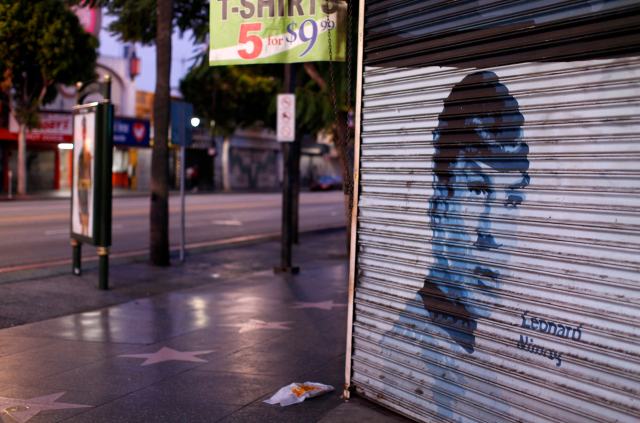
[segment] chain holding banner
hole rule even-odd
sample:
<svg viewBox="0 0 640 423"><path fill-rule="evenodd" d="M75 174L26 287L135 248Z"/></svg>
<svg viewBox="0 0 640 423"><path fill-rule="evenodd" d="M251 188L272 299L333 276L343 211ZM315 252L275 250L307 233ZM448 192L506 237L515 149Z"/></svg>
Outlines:
<svg viewBox="0 0 640 423"><path fill-rule="evenodd" d="M210 66L267 63L289 63L332 60L337 61L345 61L346 18L347 4L346 0L210 0L210 41L209 62Z"/></svg>

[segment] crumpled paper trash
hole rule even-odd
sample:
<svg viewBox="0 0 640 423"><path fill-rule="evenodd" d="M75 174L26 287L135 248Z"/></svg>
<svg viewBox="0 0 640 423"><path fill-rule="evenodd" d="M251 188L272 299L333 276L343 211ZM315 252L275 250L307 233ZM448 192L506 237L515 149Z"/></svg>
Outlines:
<svg viewBox="0 0 640 423"><path fill-rule="evenodd" d="M305 382L303 383L295 383L285 386L280 389L270 398L264 401L265 403L273 405L279 403L282 407L302 402L306 399L318 396L334 390L334 386L313 382Z"/></svg>

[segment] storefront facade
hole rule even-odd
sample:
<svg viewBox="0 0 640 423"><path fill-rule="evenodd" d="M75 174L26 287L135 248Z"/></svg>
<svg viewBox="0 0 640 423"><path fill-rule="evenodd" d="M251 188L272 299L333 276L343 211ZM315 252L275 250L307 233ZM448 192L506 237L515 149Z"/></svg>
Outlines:
<svg viewBox="0 0 640 423"><path fill-rule="evenodd" d="M346 382L350 389L415 420L462 422L632 422L640 420L640 173L640 121L638 117L640 102L640 6L630 1L397 2L362 0L360 87L357 162L357 204L352 245L349 337Z"/></svg>
<svg viewBox="0 0 640 423"><path fill-rule="evenodd" d="M231 136L225 139L220 138L216 139L217 143L216 151L220 152L216 157L216 174L221 175L217 182L223 190L239 191L248 190L252 191L259 190L275 190L280 187L281 163L281 146L276 140L275 135L272 131L258 130L238 130Z"/></svg>
<svg viewBox="0 0 640 423"><path fill-rule="evenodd" d="M148 187L145 183L140 183L140 175L139 157L148 155L150 147L150 120L135 118L116 117L114 120L113 134L114 151L113 155L112 186L115 188L122 188L135 190L139 188Z"/></svg>
<svg viewBox="0 0 640 423"><path fill-rule="evenodd" d="M54 190L68 188L70 175L68 171L71 158L68 148L72 142L73 126L71 113L63 111L48 111L39 113L40 124L39 128L27 131L27 189L31 192L35 191ZM10 182L12 186L11 191L15 192L17 181L17 153L18 123L11 116L8 128L0 128L0 143L2 166L2 191L8 194Z"/></svg>
<svg viewBox="0 0 640 423"><path fill-rule="evenodd" d="M62 111L48 111L40 113L40 127L27 132L27 186L28 192L59 190L68 190L71 185L73 119L70 112ZM114 123L113 187L134 189L138 187L138 173L149 173L147 172L138 172L138 155L145 156L144 152L150 148L150 125L148 120L141 119L116 117ZM0 170L2 177L2 191L8 194L10 182L15 193L17 182L17 123L13 119L8 130L0 128Z"/></svg>

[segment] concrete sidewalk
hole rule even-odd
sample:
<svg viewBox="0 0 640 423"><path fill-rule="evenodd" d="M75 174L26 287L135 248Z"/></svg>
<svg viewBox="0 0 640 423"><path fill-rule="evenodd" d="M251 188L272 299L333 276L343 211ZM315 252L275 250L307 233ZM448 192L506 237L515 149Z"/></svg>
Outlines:
<svg viewBox="0 0 640 423"><path fill-rule="evenodd" d="M0 374L0 420L4 422L264 422L299 422L406 421L358 397L346 402L340 398L344 377L347 288L347 266L343 230L301 235L301 245L295 249L294 263L302 268L299 276L275 275L272 270L279 257L279 242L266 242L189 255L185 264L158 269L143 262L118 263L111 268L111 291L97 291L97 270L89 269L80 278L68 274L1 284L0 293ZM288 407L266 405L262 401L290 382L315 381L335 386L335 392Z"/></svg>

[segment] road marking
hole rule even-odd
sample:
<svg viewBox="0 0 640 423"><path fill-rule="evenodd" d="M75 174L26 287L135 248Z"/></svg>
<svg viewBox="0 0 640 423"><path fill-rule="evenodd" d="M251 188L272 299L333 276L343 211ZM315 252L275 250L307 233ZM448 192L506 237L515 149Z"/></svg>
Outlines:
<svg viewBox="0 0 640 423"><path fill-rule="evenodd" d="M210 211L214 212L222 210L234 210L261 209L267 207L273 207L277 205L276 200L245 202L241 202L230 204L208 204L189 206L186 208L187 215L195 211ZM0 224L10 224L14 223L21 224L32 222L42 222L44 216L40 215L33 215L29 216L0 216ZM146 217L150 214L146 208L140 210L118 211L113 211L113 218L130 217ZM69 220L69 212L63 213L52 213L45 215L48 220ZM170 215L179 215L179 208L170 207Z"/></svg>
<svg viewBox="0 0 640 423"><path fill-rule="evenodd" d="M187 213L198 211L206 211L235 210L259 209L265 207L273 207L278 205L279 197L268 197L254 200L243 200L237 203L227 204L214 203L187 205ZM23 224L31 222L42 222L43 216L39 214L37 215L15 215L13 210L7 210L8 215L0 215L0 225L11 224ZM301 195L300 202L300 207L317 206L333 206L338 203L327 202L327 197L331 197L336 194L319 194L306 194ZM117 209L113 211L113 218L124 217L146 217L149 213L147 209L139 210L120 210ZM47 219L52 220L69 220L69 209L60 212L50 213L46 215ZM179 210L177 203L170 206L170 214L177 214Z"/></svg>
<svg viewBox="0 0 640 423"><path fill-rule="evenodd" d="M53 235L68 234L70 233L70 228L66 227L66 228L57 229L47 230L44 232L44 235L49 236Z"/></svg>
<svg viewBox="0 0 640 423"><path fill-rule="evenodd" d="M226 226L242 226L243 224L241 221L237 220L215 220L210 222L215 225Z"/></svg>

